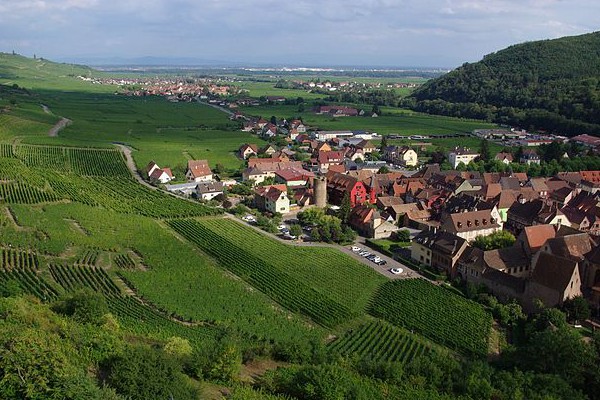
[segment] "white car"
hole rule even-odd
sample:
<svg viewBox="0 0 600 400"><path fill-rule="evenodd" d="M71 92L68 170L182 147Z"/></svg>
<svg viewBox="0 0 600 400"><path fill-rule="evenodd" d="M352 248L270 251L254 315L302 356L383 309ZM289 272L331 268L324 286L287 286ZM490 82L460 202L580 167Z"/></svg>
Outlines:
<svg viewBox="0 0 600 400"><path fill-rule="evenodd" d="M281 225L278 225L277 229L281 231L286 230L287 230L287 226L283 224L279 224Z"/></svg>
<svg viewBox="0 0 600 400"><path fill-rule="evenodd" d="M357 246L351 246L351 250L354 252L358 252L361 251L361 248Z"/></svg>
<svg viewBox="0 0 600 400"><path fill-rule="evenodd" d="M288 233L287 233L283 235L283 238L289 240L295 240L296 238L297 237Z"/></svg>
<svg viewBox="0 0 600 400"><path fill-rule="evenodd" d="M393 274L398 275L402 273L403 273L403 269L401 268L391 268L389 271Z"/></svg>
<svg viewBox="0 0 600 400"><path fill-rule="evenodd" d="M242 216L242 220L249 222L256 222L256 218L252 215L247 215L243 217Z"/></svg>

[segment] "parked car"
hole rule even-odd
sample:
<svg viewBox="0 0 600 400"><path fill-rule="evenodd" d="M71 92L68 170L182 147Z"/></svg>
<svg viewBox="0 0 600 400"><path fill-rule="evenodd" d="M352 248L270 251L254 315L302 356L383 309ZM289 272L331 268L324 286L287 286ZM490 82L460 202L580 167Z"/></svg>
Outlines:
<svg viewBox="0 0 600 400"><path fill-rule="evenodd" d="M252 215L247 215L243 217L242 216L242 220L249 222L256 222L256 218Z"/></svg>
<svg viewBox="0 0 600 400"><path fill-rule="evenodd" d="M354 252L358 252L361 251L361 248L357 246L351 246L351 250Z"/></svg>
<svg viewBox="0 0 600 400"><path fill-rule="evenodd" d="M387 264L387 261L383 260L381 260L375 263L378 264L376 265L383 266Z"/></svg>
<svg viewBox="0 0 600 400"><path fill-rule="evenodd" d="M286 230L287 230L287 226L285 224L282 224L278 225L277 229L281 231Z"/></svg>
<svg viewBox="0 0 600 400"><path fill-rule="evenodd" d="M292 235L288 233L285 233L283 236L283 238L288 240L292 240L296 239L296 236Z"/></svg>
<svg viewBox="0 0 600 400"><path fill-rule="evenodd" d="M397 275L403 273L403 269L401 268L391 268L389 271L393 274Z"/></svg>

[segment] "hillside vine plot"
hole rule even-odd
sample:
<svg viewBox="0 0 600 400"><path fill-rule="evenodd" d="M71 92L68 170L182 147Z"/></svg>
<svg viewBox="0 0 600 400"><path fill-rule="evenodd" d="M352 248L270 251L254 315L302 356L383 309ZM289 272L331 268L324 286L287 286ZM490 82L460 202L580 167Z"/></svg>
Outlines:
<svg viewBox="0 0 600 400"><path fill-rule="evenodd" d="M85 266L68 266L51 264L49 267L51 274L55 281L68 291L72 291L84 288L88 288L108 296L117 296L121 295L121 291L102 268Z"/></svg>
<svg viewBox="0 0 600 400"><path fill-rule="evenodd" d="M488 340L492 323L492 317L479 305L421 279L391 281L385 284L377 292L370 309L370 314L376 317L381 318L397 326L412 330L425 336L440 344L453 348L465 353L469 353L483 356L487 354L488 346Z"/></svg>
<svg viewBox="0 0 600 400"><path fill-rule="evenodd" d="M20 145L15 147L15 156L23 161L26 166L31 167L42 168L65 173L72 173L83 176L109 176L114 177L118 176L129 177L130 173L125 163L122 153L115 149L91 149L50 146Z"/></svg>
<svg viewBox="0 0 600 400"><path fill-rule="evenodd" d="M364 313L374 291L387 280L384 277L359 262L335 249L323 247L306 247L294 246L285 244L232 219L213 218L198 219L199 224L211 231L213 235L220 236L233 243L243 251L256 257L320 292L325 294L331 299L357 313Z"/></svg>
<svg viewBox="0 0 600 400"><path fill-rule="evenodd" d="M49 268L53 278L66 292L72 292L84 288L88 288L104 295L110 310L128 330L139 334L148 335L164 339L174 336L184 337L197 344L216 338L220 333L220 329L207 326L186 326L170 319L165 315L143 304L136 299L130 296L123 295L120 289L106 272L102 268L86 266L68 266L51 264Z"/></svg>
<svg viewBox="0 0 600 400"><path fill-rule="evenodd" d="M58 196L51 192L48 192L39 188L31 186L23 182L10 182L8 183L0 183L0 200L7 203L28 204L33 204L47 202L51 202L59 200Z"/></svg>
<svg viewBox="0 0 600 400"><path fill-rule="evenodd" d="M334 301L322 293L301 281L282 271L238 246L238 242L229 240L216 234L195 220L173 220L168 223L175 231L197 245L205 252L213 256L225 267L291 311L296 311L308 316L320 325L331 327L351 319L356 315L348 308ZM280 254L281 257L286 258L290 255Z"/></svg>
<svg viewBox="0 0 600 400"><path fill-rule="evenodd" d="M354 355L376 361L385 361L405 363L417 357L428 354L433 351L440 351L433 348L433 345L404 330L383 321L377 320L365 324L358 328L347 332L341 337L333 342L329 346L330 350L337 352L343 355Z"/></svg>
<svg viewBox="0 0 600 400"><path fill-rule="evenodd" d="M0 248L0 267L7 268L23 268L35 270L39 269L39 261L37 255L34 253L27 252L14 249L10 249Z"/></svg>
<svg viewBox="0 0 600 400"><path fill-rule="evenodd" d="M39 261L36 254L12 249L0 249L0 288L6 288L15 282L24 293L33 295L43 300L52 300L57 298L58 293L44 280L38 275L39 269Z"/></svg>

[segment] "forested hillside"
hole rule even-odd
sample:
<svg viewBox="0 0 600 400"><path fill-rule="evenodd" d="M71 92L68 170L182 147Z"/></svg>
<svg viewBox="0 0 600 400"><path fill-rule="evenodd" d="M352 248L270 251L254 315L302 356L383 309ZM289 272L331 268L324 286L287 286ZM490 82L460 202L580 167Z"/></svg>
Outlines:
<svg viewBox="0 0 600 400"><path fill-rule="evenodd" d="M430 81L414 92L406 101L406 105L417 110L431 113L482 119L530 128L536 128L569 135L584 133L600 134L600 32L577 36L519 44L485 56L479 63L467 63L444 76Z"/></svg>

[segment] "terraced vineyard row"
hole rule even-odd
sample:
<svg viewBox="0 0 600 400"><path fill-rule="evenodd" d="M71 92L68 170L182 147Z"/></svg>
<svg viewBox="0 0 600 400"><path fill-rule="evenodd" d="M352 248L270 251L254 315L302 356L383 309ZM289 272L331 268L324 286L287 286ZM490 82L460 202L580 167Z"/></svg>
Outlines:
<svg viewBox="0 0 600 400"><path fill-rule="evenodd" d="M96 267L80 266L67 266L51 264L49 267L51 274L55 281L68 291L72 291L83 288L89 288L94 290L107 296L117 296L121 295L121 291L108 275L104 269Z"/></svg>
<svg viewBox="0 0 600 400"><path fill-rule="evenodd" d="M39 262L37 254L14 249L10 249L0 248L0 267L5 268L23 268L37 270L39 267Z"/></svg>
<svg viewBox="0 0 600 400"><path fill-rule="evenodd" d="M353 318L356 314L346 307L332 300L324 294L319 292L313 288L239 247L237 243L216 234L195 220L172 220L168 223L176 232L197 245L205 252L216 258L222 266L228 269L291 311L299 312L309 317L314 321L323 326L332 327ZM287 257L287 254L280 254L281 257Z"/></svg>
<svg viewBox="0 0 600 400"><path fill-rule="evenodd" d="M0 287L6 289L13 284L17 284L22 292L28 294L35 296L44 301L50 301L56 299L58 295L57 291L30 269L24 268L11 268L13 269L0 268Z"/></svg>
<svg viewBox="0 0 600 400"><path fill-rule="evenodd" d="M223 334L222 330L216 327L208 326L186 326L171 320L159 313L147 307L131 296L121 296L119 297L108 297L107 301L110 312L117 316L121 324L134 333L156 337L163 339L167 339L174 336L182 337L197 345L205 345Z"/></svg>
<svg viewBox="0 0 600 400"><path fill-rule="evenodd" d="M431 344L427 344L424 340L418 338L414 335L402 329L395 327L388 323L379 320L367 323L363 325L358 329L347 332L340 338L331 343L329 346L332 351L349 356L355 355L361 358L365 358L376 361L385 361L405 363L410 361L415 358L429 353L434 350Z"/></svg>
<svg viewBox="0 0 600 400"><path fill-rule="evenodd" d="M266 263L275 267L279 270L323 293L333 300L347 307L358 314L365 312L373 293L386 279L375 271L359 262L335 249L324 247L302 247L289 245L273 239L260 232L232 219L214 218L204 218L197 221L215 235L220 236L233 243L245 252L251 254Z"/></svg>
<svg viewBox="0 0 600 400"><path fill-rule="evenodd" d="M143 304L138 300L130 296L123 295L120 289L106 272L101 268L96 267L76 266L50 265L50 271L54 280L68 292L84 288L89 288L104 295L107 300L110 312L117 316L120 323L130 331L139 334L148 335L164 339L174 336L179 336L187 339L197 344L204 343L222 334L221 330L215 327L207 326L186 326L170 319L165 315Z"/></svg>
<svg viewBox="0 0 600 400"><path fill-rule="evenodd" d="M429 338L438 343L465 353L484 356L488 353L488 340L492 324L492 317L480 305L465 299L443 288L434 285L421 279L391 281L385 284L378 290L370 310L371 315L385 320L397 326L412 330Z"/></svg>
<svg viewBox="0 0 600 400"><path fill-rule="evenodd" d="M86 250L84 254L83 253L75 263L77 265L95 266L98 258L99 254L98 250Z"/></svg>
<svg viewBox="0 0 600 400"><path fill-rule="evenodd" d="M0 157L12 158L13 157L12 146L11 144L0 144Z"/></svg>
<svg viewBox="0 0 600 400"><path fill-rule="evenodd" d="M130 173L125 163L124 157L120 151L116 149L88 149L51 146L17 145L15 151L15 156L24 162L25 166L43 168L66 173L72 173L83 176L92 176L129 177Z"/></svg>
<svg viewBox="0 0 600 400"><path fill-rule="evenodd" d="M18 181L19 182L0 183L0 200L7 203L28 204L33 204L47 202L52 202L61 199L53 193L31 186L26 183Z"/></svg>

